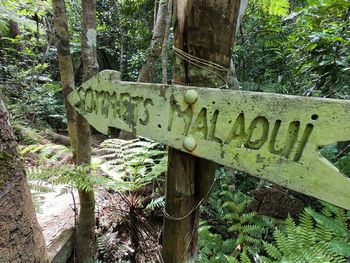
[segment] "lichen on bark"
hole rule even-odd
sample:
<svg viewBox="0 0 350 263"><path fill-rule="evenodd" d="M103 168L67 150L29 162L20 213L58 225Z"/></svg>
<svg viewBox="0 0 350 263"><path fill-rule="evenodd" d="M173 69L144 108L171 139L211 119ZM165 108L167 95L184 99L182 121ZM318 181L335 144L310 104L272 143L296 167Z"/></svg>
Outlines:
<svg viewBox="0 0 350 263"><path fill-rule="evenodd" d="M45 245L44 238L36 218L34 207L31 195L25 175L25 171L20 159L17 157L17 145L13 131L11 127L9 115L1 98L0 99L0 191L0 262L13 263L29 262L40 263L44 263L48 262L48 258Z"/></svg>

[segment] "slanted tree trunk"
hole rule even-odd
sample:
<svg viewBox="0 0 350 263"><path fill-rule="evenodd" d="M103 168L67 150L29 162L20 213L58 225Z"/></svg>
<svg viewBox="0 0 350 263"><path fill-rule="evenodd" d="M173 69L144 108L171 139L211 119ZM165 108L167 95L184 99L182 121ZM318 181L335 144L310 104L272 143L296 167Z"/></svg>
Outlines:
<svg viewBox="0 0 350 263"><path fill-rule="evenodd" d="M77 140L77 136L75 120L75 111L72 105L68 102L67 97L70 92L72 92L75 87L74 76L74 72L71 54L70 51L70 39L68 27L68 20L64 0L53 0L54 16L54 23L55 33L57 40L58 59L64 102L66 111L68 131L71 146L73 150L73 160L75 160L76 154Z"/></svg>
<svg viewBox="0 0 350 263"><path fill-rule="evenodd" d="M77 252L80 262L83 262L87 259L95 256L95 237L94 233L95 221L95 216L94 212L95 206L94 192L79 190L80 208L79 218L77 230ZM96 74L97 74L99 69L97 60L96 35L97 37L96 26L96 0L82 0L82 10L83 14L82 31L82 52L83 74L83 82L86 81ZM91 137L90 126L83 116L76 112L77 138L77 165L90 165L91 161Z"/></svg>
<svg viewBox="0 0 350 263"><path fill-rule="evenodd" d="M44 238L37 220L31 194L29 190L24 168L17 153L17 145L13 131L10 124L9 115L1 98L0 99L0 262L13 263L29 262L38 263L44 263L49 262L46 250Z"/></svg>
<svg viewBox="0 0 350 263"><path fill-rule="evenodd" d="M175 49L173 82L190 85L219 87L227 84L226 79L231 59L231 51L234 43L236 26L240 4L240 0L217 0L213 1L195 0L175 0L174 6L175 22L174 20L175 38L174 43ZM165 263L194 262L197 254L197 239L199 210L195 208L199 201L205 197L213 182L214 174L217 165L213 163L170 148L168 167L165 211L163 245L162 257ZM187 54L218 64L217 69L209 68L207 64L202 68L192 64L196 61L190 60ZM178 55L185 51L184 55L188 60L187 62Z"/></svg>
<svg viewBox="0 0 350 263"><path fill-rule="evenodd" d="M150 46L146 52L146 60L140 71L137 82L142 82L149 83L153 81L155 70L155 65L159 58L161 53L163 44L165 31L166 27L166 22L168 15L168 1L172 0L160 0L157 13L156 20L153 31L153 34Z"/></svg>

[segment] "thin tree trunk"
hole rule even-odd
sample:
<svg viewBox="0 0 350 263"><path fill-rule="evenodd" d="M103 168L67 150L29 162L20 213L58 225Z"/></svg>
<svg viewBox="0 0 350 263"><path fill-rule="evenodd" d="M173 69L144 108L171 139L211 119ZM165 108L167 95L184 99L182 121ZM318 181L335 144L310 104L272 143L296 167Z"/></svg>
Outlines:
<svg viewBox="0 0 350 263"><path fill-rule="evenodd" d="M172 0L168 0L168 4L166 18L166 22L164 36L163 44L161 53L162 67L162 82L163 84L167 84L168 80L167 68L168 64L168 54L167 50L169 37L170 33L170 29L172 18L172 8L173 2Z"/></svg>
<svg viewBox="0 0 350 263"><path fill-rule="evenodd" d="M123 27L121 23L121 17L120 8L119 4L117 0L114 0L114 3L116 12L115 17L116 17L115 21L119 32L120 42L119 68L120 75L123 76L124 70L123 64L124 62L124 46L125 36Z"/></svg>
<svg viewBox="0 0 350 263"><path fill-rule="evenodd" d="M80 208L79 218L77 230L77 252L79 260L83 263L86 259L95 257L95 236L94 232L95 222L95 216L94 212L95 206L94 191L88 191L79 190ZM96 39L97 34L96 29L96 0L82 0L82 10L83 14L82 31L82 51L83 73L83 83L93 76L98 73L98 69ZM76 122L78 134L77 147L77 165L90 165L91 161L91 137L90 126L83 116L77 113L76 118Z"/></svg>
<svg viewBox="0 0 350 263"><path fill-rule="evenodd" d="M9 121L9 115L1 98L0 99L0 192L0 262L13 263L29 262L38 263L45 263L49 262L46 250L44 238L37 220L31 194L29 190L24 168L17 153L17 145L14 134Z"/></svg>
<svg viewBox="0 0 350 263"><path fill-rule="evenodd" d="M73 159L74 161L76 156L77 140L77 136L75 120L75 111L72 105L68 102L67 97L69 93L73 91L75 87L74 76L74 72L71 54L70 51L70 38L68 28L68 20L64 0L53 0L54 14L54 25L55 33L57 40L58 59L64 102L66 111L68 131L71 146L73 150Z"/></svg>
<svg viewBox="0 0 350 263"><path fill-rule="evenodd" d="M10 36L14 39L21 35L21 31L19 26L18 23L12 20L9 21ZM19 42L18 41L16 50L19 52L23 52L24 48L24 47L23 43ZM23 56L22 53L21 55Z"/></svg>
<svg viewBox="0 0 350 263"><path fill-rule="evenodd" d="M146 52L146 60L140 71L137 82L142 82L149 83L153 81L155 70L155 65L161 53L164 39L168 9L168 1L164 0L161 0L158 7L157 17L155 25L154 24L153 34L150 46Z"/></svg>
<svg viewBox="0 0 350 263"><path fill-rule="evenodd" d="M176 0L174 4L175 22L175 36L174 45L176 49L201 59L215 63L221 66L221 70L204 69L184 60L176 55L174 59L174 82L200 86L222 86L227 84L227 71L222 68L229 69L231 58L231 52L234 42L236 25L239 11L240 1L224 0L209 1L197 0ZM168 166L166 199L164 225L163 248L162 254L164 262L171 263L190 262L195 261L197 254L197 241L199 210L196 206L207 194L213 182L216 164L170 148Z"/></svg>

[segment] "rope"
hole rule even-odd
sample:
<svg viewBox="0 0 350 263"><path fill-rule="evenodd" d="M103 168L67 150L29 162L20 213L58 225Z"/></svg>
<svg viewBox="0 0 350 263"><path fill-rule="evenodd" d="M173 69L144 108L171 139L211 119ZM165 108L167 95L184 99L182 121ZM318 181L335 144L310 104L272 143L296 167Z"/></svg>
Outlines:
<svg viewBox="0 0 350 263"><path fill-rule="evenodd" d="M192 208L190 212L185 215L181 217L176 217L171 215L166 212L165 208L164 206L163 211L164 217L170 220L175 221L180 221L185 219L189 216L194 212L198 213L197 209L204 201L208 196L212 189L216 181L216 178L215 178L212 183L209 189L204 197ZM180 260L181 261L185 256L188 251L194 236L197 229L195 228L194 227L189 240L186 245L185 251L181 257ZM165 263L164 262L161 252L158 246L158 255L160 259L161 263ZM163 228L163 226L160 232L160 234ZM160 237L159 235L158 239Z"/></svg>
<svg viewBox="0 0 350 263"><path fill-rule="evenodd" d="M217 76L218 78L222 80L224 84L218 87L221 88L228 88L228 83L226 79L216 72L224 72L227 76L228 70L228 69L220 65L210 61L199 58L188 53L173 46L174 54L176 55L185 61L202 69ZM175 83L188 85L188 82L187 84L175 81L172 81Z"/></svg>
<svg viewBox="0 0 350 263"><path fill-rule="evenodd" d="M216 180L213 180L213 184L212 182L211 186L205 195L186 215L179 217L177 217L173 216L166 212L165 207L163 209L163 213L165 217L166 218L172 221L181 221L185 219L191 215L204 201L208 196L211 191Z"/></svg>

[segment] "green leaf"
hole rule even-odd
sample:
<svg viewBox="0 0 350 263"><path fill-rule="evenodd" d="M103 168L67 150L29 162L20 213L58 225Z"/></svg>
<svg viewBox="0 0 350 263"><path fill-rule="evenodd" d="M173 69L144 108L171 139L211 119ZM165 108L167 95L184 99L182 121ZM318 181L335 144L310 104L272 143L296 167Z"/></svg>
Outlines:
<svg viewBox="0 0 350 263"><path fill-rule="evenodd" d="M347 234L347 230L340 222L327 217L317 212L311 208L305 208L305 211L311 215L315 220L315 221L333 231L344 237L347 237L348 233Z"/></svg>
<svg viewBox="0 0 350 263"><path fill-rule="evenodd" d="M227 260L228 263L239 263L239 261L235 258L231 256L228 256L224 255L226 260Z"/></svg>
<svg viewBox="0 0 350 263"><path fill-rule="evenodd" d="M349 153L339 159L335 164L338 169L343 173L348 176L350 176L350 155Z"/></svg>
<svg viewBox="0 0 350 263"><path fill-rule="evenodd" d="M328 160L332 162L334 162L336 158L337 150L337 145L335 144L331 144L323 147L322 148L320 151L320 152L324 158L325 157Z"/></svg>
<svg viewBox="0 0 350 263"><path fill-rule="evenodd" d="M350 243L345 242L340 240L331 240L331 243L330 241L329 246L330 250L340 255L348 257L350 256Z"/></svg>

